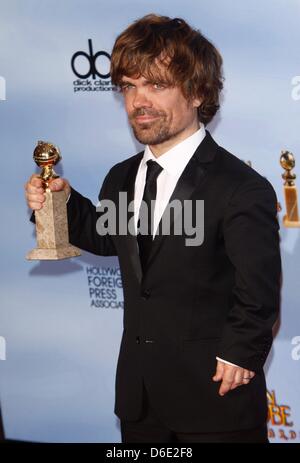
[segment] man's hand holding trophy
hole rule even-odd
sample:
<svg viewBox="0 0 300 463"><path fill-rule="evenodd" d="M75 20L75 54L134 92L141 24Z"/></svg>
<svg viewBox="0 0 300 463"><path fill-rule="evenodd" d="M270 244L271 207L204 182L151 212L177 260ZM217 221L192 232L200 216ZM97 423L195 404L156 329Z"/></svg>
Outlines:
<svg viewBox="0 0 300 463"><path fill-rule="evenodd" d="M36 230L37 240L37 247L31 251L26 256L28 260L55 260L78 256L81 254L79 249L69 244L67 214L66 202L71 190L70 186L68 181L59 177L54 171L53 166L57 164L61 159L60 150L55 146L49 142L39 141L34 151L33 157L37 165L43 169L40 175L33 174L25 186L26 196L28 205L35 213Z"/></svg>

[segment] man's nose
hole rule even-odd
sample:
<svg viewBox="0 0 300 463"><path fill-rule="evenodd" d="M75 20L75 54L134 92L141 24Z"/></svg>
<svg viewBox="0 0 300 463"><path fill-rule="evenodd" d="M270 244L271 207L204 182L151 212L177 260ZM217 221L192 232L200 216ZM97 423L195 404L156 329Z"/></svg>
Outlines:
<svg viewBox="0 0 300 463"><path fill-rule="evenodd" d="M136 92L133 101L133 105L135 109L138 109L142 107L151 107L152 105L152 103L150 99L147 95L147 93L143 90L136 90Z"/></svg>

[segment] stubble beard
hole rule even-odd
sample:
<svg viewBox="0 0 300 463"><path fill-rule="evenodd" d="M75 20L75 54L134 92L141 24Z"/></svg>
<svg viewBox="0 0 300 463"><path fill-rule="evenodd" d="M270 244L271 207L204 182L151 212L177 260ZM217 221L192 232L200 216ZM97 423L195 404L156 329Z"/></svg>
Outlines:
<svg viewBox="0 0 300 463"><path fill-rule="evenodd" d="M171 139L177 135L181 130L172 130L172 119L168 119L166 113L161 111L159 112L152 112L140 110L136 110L129 118L129 121L133 130L135 137L141 144L150 145L154 146L165 142ZM152 121L143 123L139 123L134 120L139 115L149 115L158 116L158 118Z"/></svg>

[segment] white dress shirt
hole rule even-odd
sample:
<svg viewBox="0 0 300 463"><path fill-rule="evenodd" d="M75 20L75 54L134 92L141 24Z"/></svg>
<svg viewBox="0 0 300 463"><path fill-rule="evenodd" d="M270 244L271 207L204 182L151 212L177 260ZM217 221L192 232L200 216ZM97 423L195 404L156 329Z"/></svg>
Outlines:
<svg viewBox="0 0 300 463"><path fill-rule="evenodd" d="M168 203L178 181L183 171L199 145L205 137L206 133L203 124L198 131L193 134L157 158L153 154L149 146L147 145L137 173L135 184L134 204L135 220L135 230L137 230L138 215L143 195L146 179L147 165L147 161L151 159L157 162L163 169L157 179L157 193L154 212L154 222L153 226L154 232L153 238L156 233L158 225L164 210Z"/></svg>
<svg viewBox="0 0 300 463"><path fill-rule="evenodd" d="M154 232L153 238L155 237L156 231L164 210L168 203L178 181L184 169L200 144L206 136L204 125L201 123L199 130L160 156L156 158L148 145L145 148L144 154L139 166L135 182L134 203L134 217L135 229L137 232L137 223L146 180L147 165L147 161L151 159L157 162L163 169L157 179L157 193L154 212L154 222L153 226ZM217 357L216 358L225 363L236 366L230 362Z"/></svg>

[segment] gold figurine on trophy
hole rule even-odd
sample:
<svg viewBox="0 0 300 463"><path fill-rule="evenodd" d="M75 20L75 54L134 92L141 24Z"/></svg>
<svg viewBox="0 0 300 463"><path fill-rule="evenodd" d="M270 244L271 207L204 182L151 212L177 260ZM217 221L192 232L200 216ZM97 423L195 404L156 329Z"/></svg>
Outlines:
<svg viewBox="0 0 300 463"><path fill-rule="evenodd" d="M34 151L33 158L37 165L43 169L40 176L43 180L46 198L42 209L35 211L35 215L37 242L38 246L27 254L26 258L29 260L58 260L81 255L80 250L69 243L67 215L66 202L66 196L64 191L53 192L48 188L50 179L59 177L54 171L53 167L61 160L60 149L51 143L42 141L39 141Z"/></svg>
<svg viewBox="0 0 300 463"><path fill-rule="evenodd" d="M285 181L284 185L284 189L286 208L286 214L283 218L283 224L287 227L300 227L300 222L299 217L297 195L297 189L295 183L296 175L291 171L295 166L295 159L292 153L288 151L282 151L280 158L280 163L282 167L285 171L282 175L282 177Z"/></svg>

